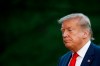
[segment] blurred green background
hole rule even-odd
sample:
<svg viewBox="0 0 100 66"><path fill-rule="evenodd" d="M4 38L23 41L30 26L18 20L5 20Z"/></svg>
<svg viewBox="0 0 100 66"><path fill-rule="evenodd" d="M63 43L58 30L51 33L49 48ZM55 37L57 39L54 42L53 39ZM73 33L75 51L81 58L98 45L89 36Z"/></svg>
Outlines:
<svg viewBox="0 0 100 66"><path fill-rule="evenodd" d="M62 37L61 33L60 28L61 25L57 23L57 20L62 17L68 14L73 13L79 12L83 13L89 17L91 21L95 39L97 39L93 41L99 45L100 43L100 30L99 32L100 24L100 5L99 0L78 0L80 1L72 0L8 0L4 0L0 1L0 40L0 66L57 66L57 62L59 57L68 51L69 50L65 48L63 44Z"/></svg>

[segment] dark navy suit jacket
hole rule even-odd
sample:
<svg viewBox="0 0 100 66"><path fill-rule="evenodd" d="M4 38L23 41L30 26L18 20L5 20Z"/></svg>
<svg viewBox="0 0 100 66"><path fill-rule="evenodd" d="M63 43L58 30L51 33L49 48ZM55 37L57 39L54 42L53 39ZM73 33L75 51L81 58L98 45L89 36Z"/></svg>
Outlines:
<svg viewBox="0 0 100 66"><path fill-rule="evenodd" d="M95 44L91 43L86 53L80 66L100 66L100 47L96 46ZM72 54L71 50L70 52L69 52L64 55L59 59L58 66L68 66L68 64Z"/></svg>

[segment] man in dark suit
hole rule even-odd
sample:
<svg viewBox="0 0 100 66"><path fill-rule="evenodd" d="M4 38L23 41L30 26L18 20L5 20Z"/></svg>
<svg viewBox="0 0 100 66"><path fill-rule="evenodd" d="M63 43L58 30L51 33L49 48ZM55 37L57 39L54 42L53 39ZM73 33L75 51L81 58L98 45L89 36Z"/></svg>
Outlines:
<svg viewBox="0 0 100 66"><path fill-rule="evenodd" d="M60 22L62 26L61 27L62 34L63 38L63 41L65 45L65 47L72 51L70 51L62 56L63 57L60 57L59 61L58 66L100 66L100 48L97 46L92 42L90 41L93 40L93 33L91 28L91 24L89 18L83 14L81 13L72 13L74 14L70 14L66 16L61 18L59 21L59 24ZM76 53L76 57L75 55Z"/></svg>

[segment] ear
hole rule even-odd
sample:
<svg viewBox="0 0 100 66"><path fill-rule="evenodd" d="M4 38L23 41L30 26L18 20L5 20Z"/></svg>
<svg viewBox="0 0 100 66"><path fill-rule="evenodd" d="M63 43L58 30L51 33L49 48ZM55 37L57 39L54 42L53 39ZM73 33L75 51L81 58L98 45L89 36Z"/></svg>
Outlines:
<svg viewBox="0 0 100 66"><path fill-rule="evenodd" d="M89 31L88 30L84 30L83 33L83 37L84 39L88 37L89 35Z"/></svg>

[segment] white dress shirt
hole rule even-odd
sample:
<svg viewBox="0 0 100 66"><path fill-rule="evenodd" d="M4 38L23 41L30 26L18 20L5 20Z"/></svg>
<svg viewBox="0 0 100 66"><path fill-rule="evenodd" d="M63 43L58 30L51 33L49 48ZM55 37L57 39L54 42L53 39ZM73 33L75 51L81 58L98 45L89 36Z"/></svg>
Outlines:
<svg viewBox="0 0 100 66"><path fill-rule="evenodd" d="M91 41L89 40L77 53L79 56L77 57L75 66L80 66L85 55L90 45Z"/></svg>

